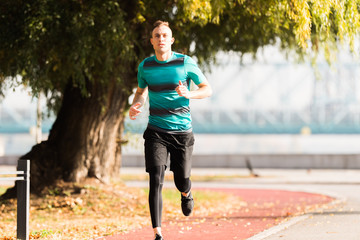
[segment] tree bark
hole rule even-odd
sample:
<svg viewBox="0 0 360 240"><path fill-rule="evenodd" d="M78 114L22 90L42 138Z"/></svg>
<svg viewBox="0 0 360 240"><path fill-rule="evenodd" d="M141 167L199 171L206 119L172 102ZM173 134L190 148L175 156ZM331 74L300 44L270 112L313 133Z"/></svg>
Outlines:
<svg viewBox="0 0 360 240"><path fill-rule="evenodd" d="M41 194L46 187L53 185L60 180L71 182L80 182L87 178L96 178L103 182L107 182L110 178L119 174L121 166L121 148L124 119L124 112L126 109L128 98L131 92L131 87L126 88L114 80L107 86L102 86L99 84L88 84L89 96L84 97L79 88L73 86L72 81L70 81L65 90L63 96L62 105L55 121L49 134L48 140L34 146L30 152L21 157L21 159L31 159L31 193ZM7 198L11 197L11 189L2 198Z"/></svg>

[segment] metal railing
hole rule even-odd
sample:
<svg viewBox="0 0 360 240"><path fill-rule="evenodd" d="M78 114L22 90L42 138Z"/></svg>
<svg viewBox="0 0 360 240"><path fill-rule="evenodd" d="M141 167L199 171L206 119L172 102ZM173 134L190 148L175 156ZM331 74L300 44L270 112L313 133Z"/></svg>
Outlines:
<svg viewBox="0 0 360 240"><path fill-rule="evenodd" d="M0 172L0 175L18 175L15 177L0 177L0 180L5 180L16 181L17 191L17 239L24 240L29 240L29 220L30 198L30 160L18 160L17 171L4 172Z"/></svg>

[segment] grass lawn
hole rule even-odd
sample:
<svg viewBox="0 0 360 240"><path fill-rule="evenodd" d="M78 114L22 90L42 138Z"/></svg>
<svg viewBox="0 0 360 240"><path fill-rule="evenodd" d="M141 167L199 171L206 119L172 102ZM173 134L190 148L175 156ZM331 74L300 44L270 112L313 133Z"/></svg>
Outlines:
<svg viewBox="0 0 360 240"><path fill-rule="evenodd" d="M59 183L58 187L47 190L47 194L42 197L31 195L30 224L30 239L47 239L76 240L93 239L100 236L111 235L127 231L145 226L151 228L147 199L148 190L140 188L130 188L125 186L123 180L114 181L112 184L105 185L90 179L89 181L82 184ZM194 211L194 215L204 217L217 213L225 212L234 207L233 204L238 204L241 199L222 193L196 190L193 194L196 202L196 207ZM4 202L0 202L0 231L1 233L0 240L16 240L16 200L9 200ZM181 212L180 201L180 193L174 189L163 189L164 203L163 220L168 221L184 218ZM4 187L0 187L0 195L7 189Z"/></svg>

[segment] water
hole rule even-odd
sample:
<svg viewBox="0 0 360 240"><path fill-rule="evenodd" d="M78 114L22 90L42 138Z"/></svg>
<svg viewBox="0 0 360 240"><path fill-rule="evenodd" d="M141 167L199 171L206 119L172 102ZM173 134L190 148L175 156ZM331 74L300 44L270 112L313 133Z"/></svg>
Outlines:
<svg viewBox="0 0 360 240"><path fill-rule="evenodd" d="M280 135L267 135L263 134L255 135L227 134L195 134L196 141L195 142L194 154L355 154L360 153L360 149L359 145L360 139L360 135L292 135L288 134ZM124 154L143 154L143 140L140 134L129 137L129 144L124 149Z"/></svg>
<svg viewBox="0 0 360 240"><path fill-rule="evenodd" d="M194 154L355 154L360 153L360 135L291 135L287 134L281 135L250 135L228 134L195 134L196 141L195 143ZM29 134L0 134L0 156L5 156L22 155L30 151L32 146L36 144L34 135ZM124 146L123 150L124 154L143 154L143 140L141 134L129 134L125 136L130 142ZM42 140L46 140L47 136L45 133Z"/></svg>
<svg viewBox="0 0 360 240"><path fill-rule="evenodd" d="M35 135L26 133L18 133L14 134L0 134L0 157L3 156L17 156L25 154L31 150L32 146L36 144L36 142ZM43 133L42 140L46 140L48 135Z"/></svg>

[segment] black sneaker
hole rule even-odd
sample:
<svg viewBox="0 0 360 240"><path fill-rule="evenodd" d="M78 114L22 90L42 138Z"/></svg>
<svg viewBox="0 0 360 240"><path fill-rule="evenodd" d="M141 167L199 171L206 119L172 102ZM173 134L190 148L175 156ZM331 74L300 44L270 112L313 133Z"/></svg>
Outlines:
<svg viewBox="0 0 360 240"><path fill-rule="evenodd" d="M194 202L191 191L187 197L184 197L181 193L181 203L182 211L185 216L189 216L191 214L194 207Z"/></svg>
<svg viewBox="0 0 360 240"><path fill-rule="evenodd" d="M164 239L161 235L157 234L156 235L155 240L164 240Z"/></svg>

